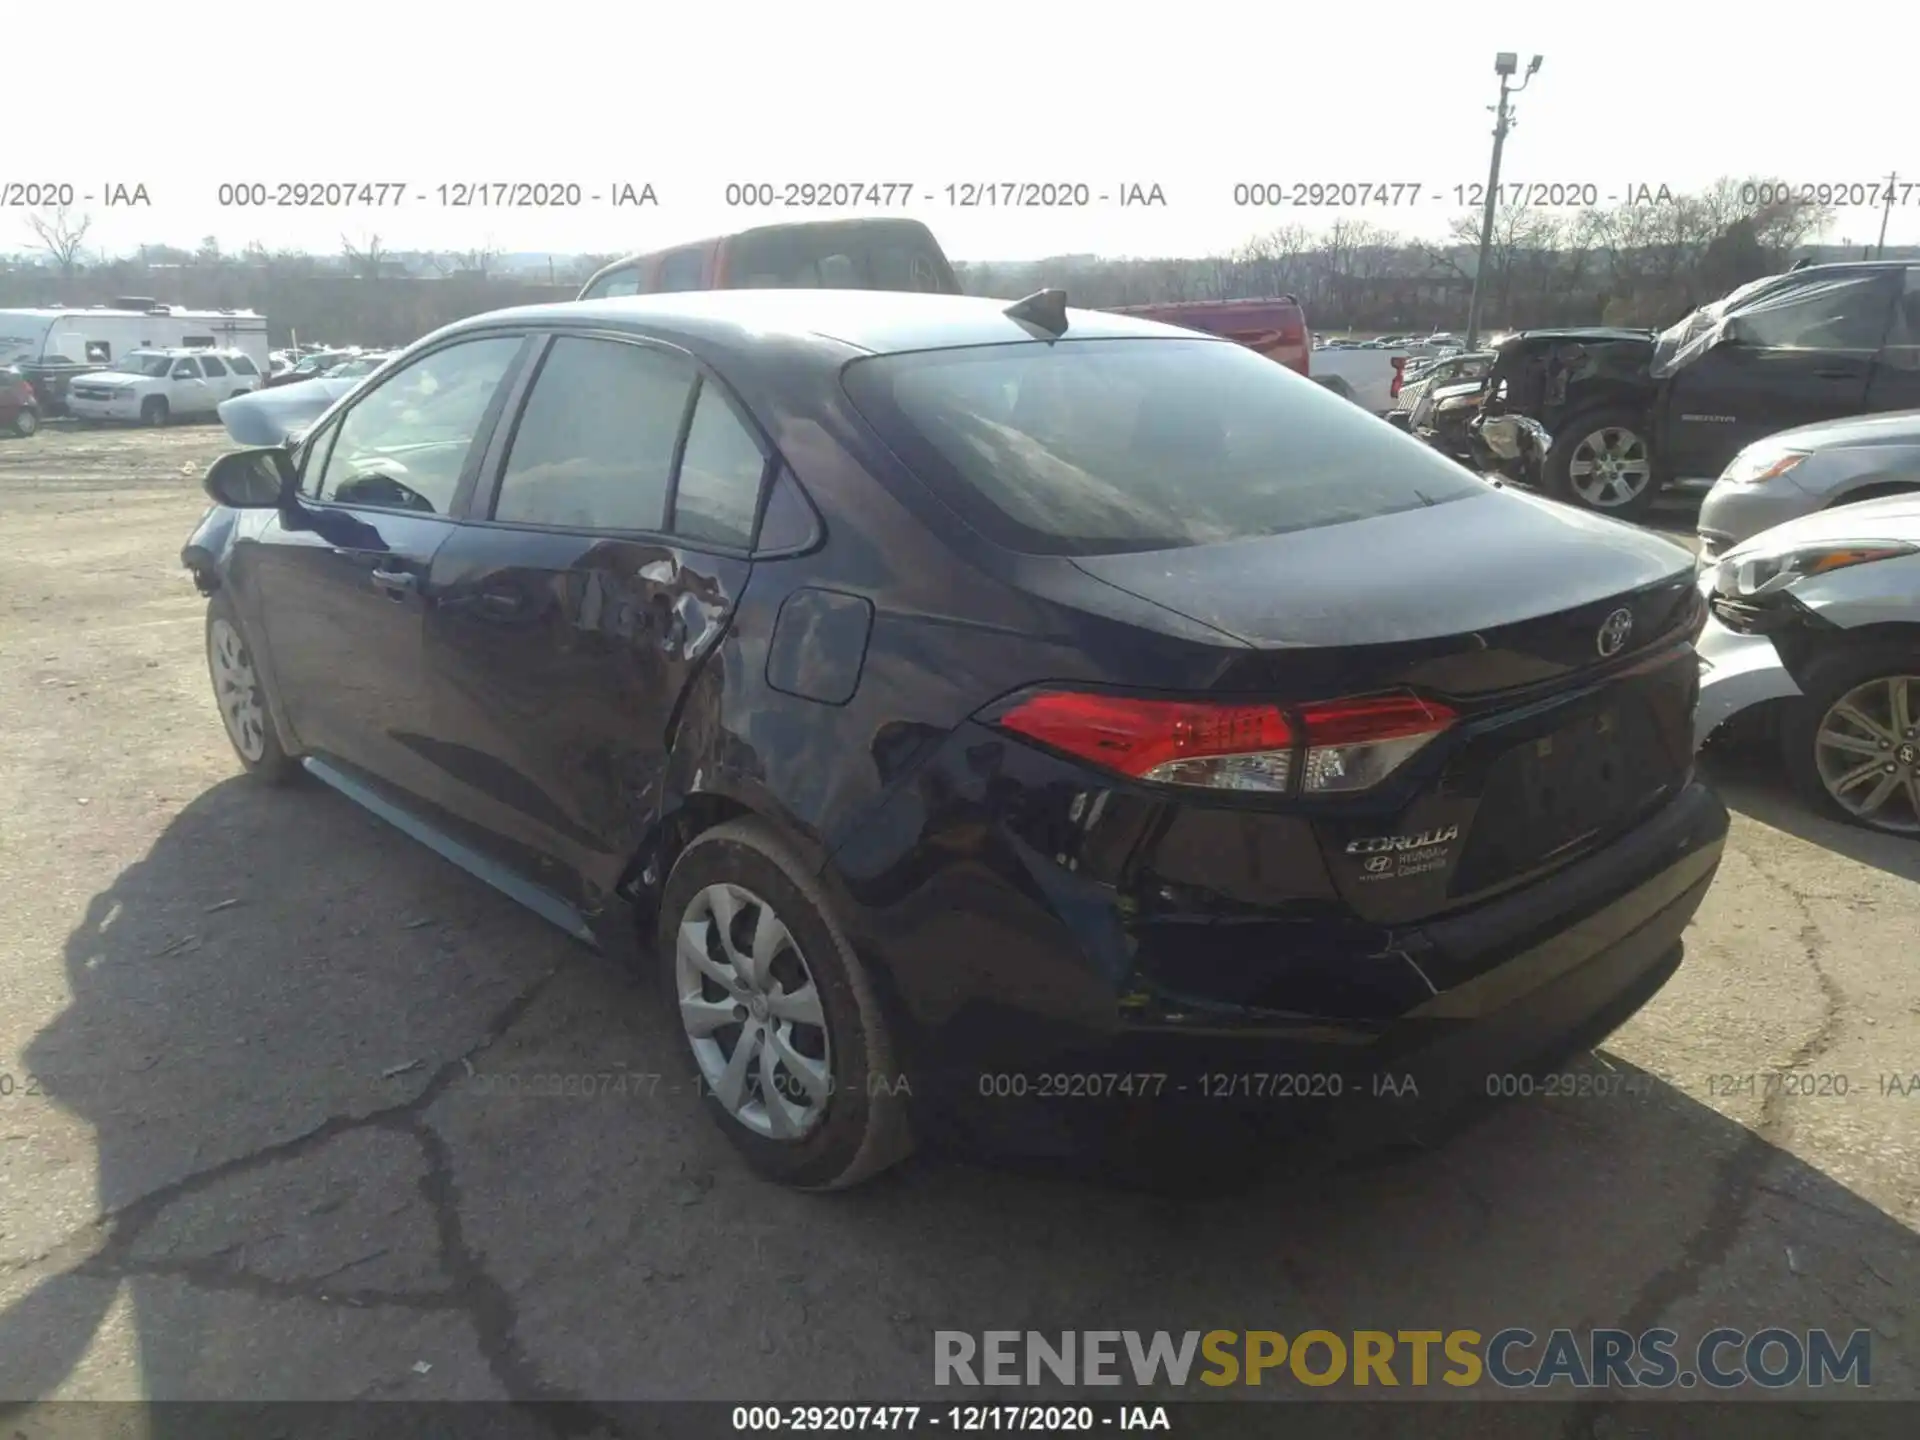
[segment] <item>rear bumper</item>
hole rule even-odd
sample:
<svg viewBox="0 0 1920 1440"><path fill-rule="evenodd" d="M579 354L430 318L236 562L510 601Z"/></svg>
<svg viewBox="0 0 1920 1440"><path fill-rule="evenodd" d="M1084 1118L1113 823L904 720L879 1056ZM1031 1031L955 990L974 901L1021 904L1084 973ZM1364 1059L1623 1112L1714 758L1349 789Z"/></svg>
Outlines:
<svg viewBox="0 0 1920 1440"><path fill-rule="evenodd" d="M1739 713L1766 701L1797 697L1803 693L1787 669L1768 634L1741 634L1711 616L1695 645L1700 658L1700 698L1695 714L1695 747Z"/></svg>
<svg viewBox="0 0 1920 1440"><path fill-rule="evenodd" d="M1705 786L1694 781L1645 822L1603 850L1523 889L1457 915L1391 932L1389 948L1350 955L1353 973L1409 967L1422 977L1422 993L1397 1014L1372 1020L1288 1016L1247 1009L1182 1014L1126 1006L1127 977L1117 975L1103 1006L1087 996L1033 993L975 997L966 1014L933 1028L925 1015L904 1015L914 1093L963 1135L996 1148L1043 1155L1080 1150L1119 1127L1199 1135L1212 1129L1339 1133L1343 1143L1417 1135L1485 1095L1514 1092L1513 1080L1598 1043L1651 997L1679 963L1681 937L1717 871L1728 826L1726 810ZM894 989L913 958L882 955Z"/></svg>

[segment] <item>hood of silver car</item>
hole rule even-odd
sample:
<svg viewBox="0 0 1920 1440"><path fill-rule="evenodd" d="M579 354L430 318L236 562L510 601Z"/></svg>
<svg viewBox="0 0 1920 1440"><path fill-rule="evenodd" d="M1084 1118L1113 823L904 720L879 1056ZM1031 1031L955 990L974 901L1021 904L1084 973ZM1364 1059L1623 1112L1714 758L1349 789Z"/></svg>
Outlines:
<svg viewBox="0 0 1920 1440"><path fill-rule="evenodd" d="M337 399L354 389L363 377L340 379L320 378L252 392L220 403L218 413L233 441L246 447L284 444L290 436L311 426Z"/></svg>

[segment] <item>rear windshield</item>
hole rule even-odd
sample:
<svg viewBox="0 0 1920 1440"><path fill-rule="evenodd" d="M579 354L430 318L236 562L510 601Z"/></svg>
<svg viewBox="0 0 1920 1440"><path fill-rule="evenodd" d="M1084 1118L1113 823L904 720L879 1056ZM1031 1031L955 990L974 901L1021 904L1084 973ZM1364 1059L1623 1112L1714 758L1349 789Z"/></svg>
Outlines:
<svg viewBox="0 0 1920 1440"><path fill-rule="evenodd" d="M968 523L1005 548L1031 554L1082 555L1166 549L1269 536L1383 515L1485 493L1485 484L1461 466L1364 412L1352 402L1237 344L1208 340L1126 339L1026 343L884 356L854 362L844 376L854 403L896 451Z"/></svg>
<svg viewBox="0 0 1920 1440"><path fill-rule="evenodd" d="M758 230L732 237L727 243L727 284L733 288L819 288L958 293L959 287L950 267L930 234L914 227L812 226Z"/></svg>

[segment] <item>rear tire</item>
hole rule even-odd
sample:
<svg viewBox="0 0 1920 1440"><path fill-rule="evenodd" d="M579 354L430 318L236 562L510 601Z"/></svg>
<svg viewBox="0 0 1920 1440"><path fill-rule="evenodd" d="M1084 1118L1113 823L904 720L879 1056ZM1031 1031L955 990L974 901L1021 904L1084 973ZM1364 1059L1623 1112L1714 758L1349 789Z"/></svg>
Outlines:
<svg viewBox="0 0 1920 1440"><path fill-rule="evenodd" d="M1815 660L1802 681L1803 698L1788 705L1779 730L1783 761L1796 787L1812 806L1831 818L1889 834L1920 838L1920 643L1858 644L1833 651Z"/></svg>
<svg viewBox="0 0 1920 1440"><path fill-rule="evenodd" d="M265 686L231 601L224 591L216 590L209 600L206 622L206 645L210 678L226 734L247 774L261 784L278 787L289 783L302 772L281 742Z"/></svg>
<svg viewBox="0 0 1920 1440"><path fill-rule="evenodd" d="M148 427L157 428L164 427L169 423L170 409L168 402L163 396L151 396L142 402L140 413L141 422Z"/></svg>
<svg viewBox="0 0 1920 1440"><path fill-rule="evenodd" d="M655 943L660 982L709 1112L754 1170L766 1179L799 1189L827 1191L853 1187L905 1158L913 1148L904 1086L900 1082L888 1026L873 985L833 915L831 903L803 863L763 822L746 820L725 823L696 837L676 860L663 894Z"/></svg>
<svg viewBox="0 0 1920 1440"><path fill-rule="evenodd" d="M1654 475L1652 446L1640 414L1628 408L1600 408L1576 414L1560 426L1546 460L1545 471L1548 493L1564 502L1624 520L1637 520L1649 510L1660 489Z"/></svg>

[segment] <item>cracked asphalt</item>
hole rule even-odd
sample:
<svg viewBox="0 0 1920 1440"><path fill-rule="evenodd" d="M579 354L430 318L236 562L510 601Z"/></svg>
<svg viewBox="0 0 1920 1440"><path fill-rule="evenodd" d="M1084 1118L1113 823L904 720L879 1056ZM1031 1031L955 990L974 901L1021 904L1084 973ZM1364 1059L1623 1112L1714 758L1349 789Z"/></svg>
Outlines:
<svg viewBox="0 0 1920 1440"><path fill-rule="evenodd" d="M650 1399L881 1401L930 1395L934 1329L1433 1329L1664 1324L1691 1338L1716 1325L1873 1332L1872 1396L1920 1399L1920 850L1809 818L1756 755L1714 769L1736 814L1730 848L1675 979L1584 1068L1628 1081L1612 1096L1509 1102L1437 1150L1340 1166L1277 1158L1264 1176L1199 1200L931 1155L844 1197L795 1196L754 1181L679 1084L675 1042L647 987L326 790L259 791L241 779L212 707L200 645L203 606L176 562L219 431L79 432L60 426L0 446L0 1278L0 1399L523 1399L595 1404ZM572 1075L600 1093L540 1095L541 1077Z"/></svg>

